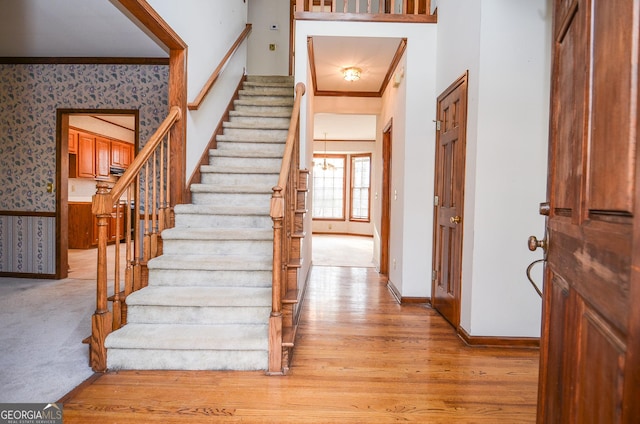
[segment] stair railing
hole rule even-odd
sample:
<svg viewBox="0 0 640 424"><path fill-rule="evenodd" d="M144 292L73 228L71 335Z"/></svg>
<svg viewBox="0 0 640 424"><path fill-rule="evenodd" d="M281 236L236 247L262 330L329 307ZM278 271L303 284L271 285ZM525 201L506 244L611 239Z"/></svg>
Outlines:
<svg viewBox="0 0 640 424"><path fill-rule="evenodd" d="M162 244L159 236L162 230L173 226L173 206L170 201L171 188L170 143L169 133L173 125L181 119L182 111L177 105L170 109L168 115L135 158L129 167L112 187L106 182L98 182L96 193L93 197L92 210L97 222L98 245L96 310L92 317L92 332L88 341L90 346L89 364L95 372L106 372L107 364L105 341L108 334L126 324L126 299L128 295L146 286L148 281L147 262L162 253ZM108 269L107 260L107 245L110 240L115 240L112 275ZM108 285L112 282L113 295L108 298ZM124 264L121 263L121 244L124 244ZM113 303L110 311L108 304L109 300Z"/></svg>
<svg viewBox="0 0 640 424"><path fill-rule="evenodd" d="M273 189L270 211L270 215L273 221L274 236L273 241L272 300L272 309L269 322L269 361L267 373L271 375L280 375L285 373L288 366L288 351L284 346L288 333L290 338L294 338L295 317L291 310L286 310L283 306L291 297L289 292L297 290L297 268L300 262L300 239L296 238L295 219L294 213L296 209L299 183L300 146L299 129L301 99L305 92L305 87L304 83L298 83L295 88L295 98L281 168L277 185ZM296 252L296 240L298 244Z"/></svg>
<svg viewBox="0 0 640 424"><path fill-rule="evenodd" d="M431 16L431 0L368 0L365 5L359 0L296 0L296 12L329 13L335 14L368 15L369 19L374 21L381 19L371 15L414 15Z"/></svg>

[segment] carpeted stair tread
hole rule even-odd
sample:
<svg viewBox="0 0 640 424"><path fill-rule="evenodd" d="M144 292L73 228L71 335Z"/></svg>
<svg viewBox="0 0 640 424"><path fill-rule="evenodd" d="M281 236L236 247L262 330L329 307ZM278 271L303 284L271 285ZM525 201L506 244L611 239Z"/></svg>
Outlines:
<svg viewBox="0 0 640 424"><path fill-rule="evenodd" d="M241 98L234 101L234 105L247 106L269 106L267 107L285 106L292 107L294 103L293 97L282 97L250 98Z"/></svg>
<svg viewBox="0 0 640 424"><path fill-rule="evenodd" d="M285 88L289 88L294 89L294 85L293 81L278 82L256 81L247 80L243 82L243 88L252 87L270 87ZM293 91L292 94L293 96Z"/></svg>
<svg viewBox="0 0 640 424"><path fill-rule="evenodd" d="M170 324L128 324L116 332L110 334L105 341L106 348L133 349L143 348L153 350L265 350L268 345L268 329L266 325L192 325Z"/></svg>
<svg viewBox="0 0 640 424"><path fill-rule="evenodd" d="M291 109L283 110L265 111L257 110L253 111L249 110L233 110L229 112L230 117L243 117L250 118L254 117L261 118L283 118L290 119L291 113Z"/></svg>
<svg viewBox="0 0 640 424"><path fill-rule="evenodd" d="M230 134L224 134L216 136L217 142L252 143L277 144L284 144L286 141L286 135L281 135L277 137L271 136L258 136L252 135L248 136L236 134L228 135Z"/></svg>
<svg viewBox="0 0 640 424"><path fill-rule="evenodd" d="M262 194L267 193L271 193L273 185L251 186L244 186L240 185L226 186L211 184L193 184L191 187L191 193L243 193L248 194L255 193Z"/></svg>
<svg viewBox="0 0 640 424"><path fill-rule="evenodd" d="M246 75L246 82L257 82L264 83L262 82L271 83L287 83L293 85L294 81L293 76L286 75Z"/></svg>
<svg viewBox="0 0 640 424"><path fill-rule="evenodd" d="M242 215L269 216L269 210L265 210L265 208L258 206L237 206L215 205L210 205L182 204L180 205L176 205L174 209L177 215L179 213L217 215Z"/></svg>
<svg viewBox="0 0 640 424"><path fill-rule="evenodd" d="M162 237L163 241L172 240L273 240L273 229L247 228L174 228L176 227L162 231Z"/></svg>
<svg viewBox="0 0 640 424"><path fill-rule="evenodd" d="M128 306L166 306L189 307L242 307L271 306L271 289L256 287L182 287L160 286L148 286L129 295L126 300Z"/></svg>
<svg viewBox="0 0 640 424"><path fill-rule="evenodd" d="M261 158L275 158L282 159L282 152L279 150L267 151L251 150L249 151L243 150L215 149L209 149L209 157L218 157L241 158L246 158L250 159Z"/></svg>
<svg viewBox="0 0 640 424"><path fill-rule="evenodd" d="M241 98L245 96L266 97L284 97L288 98L293 96L294 93L293 88L264 87L253 87L250 89L245 89L239 90L238 94Z"/></svg>
<svg viewBox="0 0 640 424"><path fill-rule="evenodd" d="M273 255L265 255L261 256L251 255L163 255L152 259L148 263L148 269L171 269L194 270L224 270L253 271L272 270Z"/></svg>
<svg viewBox="0 0 640 424"><path fill-rule="evenodd" d="M273 174L278 175L280 171L280 166L274 167L267 167L237 166L233 167L229 166L202 165L200 169L202 173L209 173L232 174Z"/></svg>
<svg viewBox="0 0 640 424"><path fill-rule="evenodd" d="M241 120L233 121L228 121L223 123L223 128L245 129L264 130L288 130L289 126L289 122L282 121L272 120L272 122L268 122L264 120L253 119L245 121Z"/></svg>

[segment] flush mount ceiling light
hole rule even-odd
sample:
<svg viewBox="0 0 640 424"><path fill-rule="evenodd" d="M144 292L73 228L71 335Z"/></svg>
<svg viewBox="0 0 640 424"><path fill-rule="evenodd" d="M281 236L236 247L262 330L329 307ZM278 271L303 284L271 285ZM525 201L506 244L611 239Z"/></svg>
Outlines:
<svg viewBox="0 0 640 424"><path fill-rule="evenodd" d="M350 81L350 82L359 80L361 75L362 70L360 68L354 67L351 67L343 69L343 76L346 81Z"/></svg>

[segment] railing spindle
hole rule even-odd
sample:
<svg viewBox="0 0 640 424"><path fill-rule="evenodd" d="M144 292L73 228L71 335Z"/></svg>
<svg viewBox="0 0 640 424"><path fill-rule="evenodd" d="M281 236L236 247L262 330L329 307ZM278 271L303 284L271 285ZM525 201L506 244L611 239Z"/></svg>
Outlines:
<svg viewBox="0 0 640 424"><path fill-rule="evenodd" d="M153 155L152 164L153 162L152 173L153 178L152 182L153 188L152 197L151 224L152 229L151 234L151 254L150 258L155 258L158 254L158 246L157 215L158 211L157 204L157 184L158 182L156 165L157 155L156 157L157 150Z"/></svg>

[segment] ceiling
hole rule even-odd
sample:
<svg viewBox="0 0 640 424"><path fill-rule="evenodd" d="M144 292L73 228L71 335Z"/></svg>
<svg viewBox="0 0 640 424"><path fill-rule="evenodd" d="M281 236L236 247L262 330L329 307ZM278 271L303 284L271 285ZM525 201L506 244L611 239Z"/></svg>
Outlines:
<svg viewBox="0 0 640 424"><path fill-rule="evenodd" d="M343 96L358 96L377 97L381 96L384 89L403 53L406 45L406 39L399 38L314 36L309 38L308 43L309 59L312 70L312 77L316 95ZM343 70L349 67L356 67L361 69L361 78L357 81L347 82L343 76Z"/></svg>
<svg viewBox="0 0 640 424"><path fill-rule="evenodd" d="M117 2L109 0L0 0L0 57L98 57L121 58L168 58L168 50L142 29L121 11Z"/></svg>

